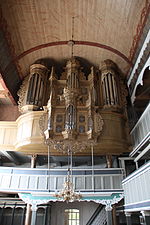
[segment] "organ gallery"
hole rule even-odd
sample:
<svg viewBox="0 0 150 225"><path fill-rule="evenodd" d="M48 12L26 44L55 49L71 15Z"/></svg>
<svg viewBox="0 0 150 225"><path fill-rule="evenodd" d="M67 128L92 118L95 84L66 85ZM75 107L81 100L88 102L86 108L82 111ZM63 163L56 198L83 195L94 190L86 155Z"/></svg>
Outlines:
<svg viewBox="0 0 150 225"><path fill-rule="evenodd" d="M27 152L29 148L32 153L40 153L38 149L42 149L42 154L47 152L47 145L50 146L51 152L52 154L56 155L60 152L66 153L68 148L71 148L73 153L80 154L90 154L90 146L94 146L94 154L118 154L122 152L128 151L129 145L126 112L126 97L127 93L122 76L116 64L109 59L104 61L98 69L92 66L91 69L90 74L83 73L83 68L80 62L77 58L73 57L66 62L64 70L61 74L56 74L54 66L49 69L43 61L45 60L36 62L30 66L30 70L29 74L25 79L18 93L19 97L19 108L22 115L17 120L18 127L17 134L21 128L23 136L18 136L16 146L16 150ZM28 134L23 132L27 124L28 122ZM34 130L32 128L34 123Z"/></svg>

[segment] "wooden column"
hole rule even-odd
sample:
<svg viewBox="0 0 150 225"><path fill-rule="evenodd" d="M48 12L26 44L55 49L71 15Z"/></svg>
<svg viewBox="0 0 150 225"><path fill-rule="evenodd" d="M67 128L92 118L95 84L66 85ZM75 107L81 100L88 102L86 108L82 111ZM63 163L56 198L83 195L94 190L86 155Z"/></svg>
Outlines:
<svg viewBox="0 0 150 225"><path fill-rule="evenodd" d="M51 225L51 205L48 205L48 209L47 218L47 224L50 225ZM45 225L46 225L46 224L45 223Z"/></svg>
<svg viewBox="0 0 150 225"><path fill-rule="evenodd" d="M117 220L116 209L116 205L113 205L112 213L113 219L113 225L118 225Z"/></svg>
<svg viewBox="0 0 150 225"><path fill-rule="evenodd" d="M16 205L15 204L12 210L11 222L10 225L13 225L14 219L14 217Z"/></svg>
<svg viewBox="0 0 150 225"><path fill-rule="evenodd" d="M112 168L112 155L106 155L107 168Z"/></svg>
<svg viewBox="0 0 150 225"><path fill-rule="evenodd" d="M124 214L126 215L126 219L127 225L132 225L132 217L131 219L132 214L127 212Z"/></svg>
<svg viewBox="0 0 150 225"><path fill-rule="evenodd" d="M1 224L3 220L3 216L5 207L5 202L4 204L1 211L0 220L0 224Z"/></svg>
<svg viewBox="0 0 150 225"><path fill-rule="evenodd" d="M107 223L107 225L113 225L112 214L112 209L106 209Z"/></svg>
<svg viewBox="0 0 150 225"><path fill-rule="evenodd" d="M36 205L32 205L31 209L32 209L31 223L31 225L35 225L36 223L36 215L37 209L38 209Z"/></svg>
<svg viewBox="0 0 150 225"><path fill-rule="evenodd" d="M49 210L48 206L45 207L44 220L43 225L47 225L47 221L48 213L48 208Z"/></svg>
<svg viewBox="0 0 150 225"><path fill-rule="evenodd" d="M27 204L26 211L25 224L26 225L30 225L31 221L31 213L32 215L31 209L31 205L29 204Z"/></svg>
<svg viewBox="0 0 150 225"><path fill-rule="evenodd" d="M27 204L26 210L25 225L30 225L31 223L31 214L32 216L31 205L29 204ZM31 168L36 168L36 160L37 154L36 156L35 154L31 156Z"/></svg>
<svg viewBox="0 0 150 225"><path fill-rule="evenodd" d="M116 225L119 225L120 224L119 220L119 216L120 216L118 212L116 214Z"/></svg>
<svg viewBox="0 0 150 225"><path fill-rule="evenodd" d="M24 225L25 219L26 207L24 207L23 210L22 214L21 225Z"/></svg>

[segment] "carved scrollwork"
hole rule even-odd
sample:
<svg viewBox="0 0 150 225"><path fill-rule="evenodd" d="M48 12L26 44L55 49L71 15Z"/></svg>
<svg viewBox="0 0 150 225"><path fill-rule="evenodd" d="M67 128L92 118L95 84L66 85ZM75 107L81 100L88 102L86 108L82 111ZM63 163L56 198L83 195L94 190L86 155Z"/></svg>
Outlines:
<svg viewBox="0 0 150 225"><path fill-rule="evenodd" d="M98 202L100 203L106 206L106 208L105 206L106 211L111 211L112 209L112 205L116 204L117 203L123 198L123 194L119 194L119 195L117 198L116 196L112 199L103 199Z"/></svg>
<svg viewBox="0 0 150 225"><path fill-rule="evenodd" d="M20 87L19 91L17 93L18 97L19 95L18 108L21 113L23 112L22 109L22 108L25 104L25 98L27 90L29 78L29 74L27 77L26 76L21 86Z"/></svg>
<svg viewBox="0 0 150 225"><path fill-rule="evenodd" d="M44 135L44 132L47 125L48 117L47 111L45 109L45 111L40 117L39 122L39 126L41 135Z"/></svg>
<svg viewBox="0 0 150 225"><path fill-rule="evenodd" d="M80 64L76 59L73 58L67 62L66 67L66 80L64 80L64 84L63 92L60 98L64 100L64 104L60 106L56 106L55 101L56 103L57 96L53 95L53 88L57 83L61 88L63 83L59 84L56 79L55 82L50 82L51 87L50 88L51 92L47 107L48 111L48 120L52 126L47 126L44 133L46 140L46 144L50 146L59 151L66 153L69 149L73 152L80 152L86 150L89 146L97 144L98 135L99 136L103 126L103 121L99 113L96 113L96 109L95 98L96 95L95 84L96 75L93 68L91 71L90 80L84 81L86 80L81 79L80 74L81 69ZM61 113L64 115L64 119L61 123L56 120L57 116ZM81 104L81 100L87 96L88 99L86 104ZM81 122L79 115L84 115L85 119Z"/></svg>
<svg viewBox="0 0 150 225"><path fill-rule="evenodd" d="M69 148L72 153L82 152L86 151L86 149L91 145L89 144L93 145L96 143L92 140L91 142L85 141L69 140L60 140L48 139L47 141L46 139L46 144L50 146L53 146L53 148L60 152L65 154L68 153L68 150Z"/></svg>
<svg viewBox="0 0 150 225"><path fill-rule="evenodd" d="M126 98L128 94L128 92L126 86L125 86L123 81L122 78L120 82L121 86L121 106L126 106L127 105L127 101Z"/></svg>
<svg viewBox="0 0 150 225"><path fill-rule="evenodd" d="M96 113L95 114L95 124L97 133L100 133L102 130L104 123L104 122L100 114Z"/></svg>

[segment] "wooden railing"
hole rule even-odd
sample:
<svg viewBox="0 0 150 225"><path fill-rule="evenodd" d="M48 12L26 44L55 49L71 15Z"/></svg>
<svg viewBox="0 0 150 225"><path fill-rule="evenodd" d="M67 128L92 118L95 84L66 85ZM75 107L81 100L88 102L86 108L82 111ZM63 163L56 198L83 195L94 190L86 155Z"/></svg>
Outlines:
<svg viewBox="0 0 150 225"><path fill-rule="evenodd" d="M0 191L3 192L23 193L28 192L54 192L63 188L63 184L65 181L67 174L67 169L26 169L18 168L0 167ZM107 192L105 191L113 192L117 192L122 190L121 183L123 179L124 170L119 168L109 169L72 169L72 179L74 184L75 190L83 192Z"/></svg>
<svg viewBox="0 0 150 225"><path fill-rule="evenodd" d="M125 201L125 208L126 210L137 209L143 207L147 208L147 203L149 206L150 198L150 185L149 187L150 181L150 160L149 162L131 174L125 179L124 179L122 183L124 191Z"/></svg>
<svg viewBox="0 0 150 225"><path fill-rule="evenodd" d="M131 136L133 144L133 153L139 150L141 147L142 146L148 141L149 141L150 137L150 102L149 104L138 121L134 127L131 131Z"/></svg>

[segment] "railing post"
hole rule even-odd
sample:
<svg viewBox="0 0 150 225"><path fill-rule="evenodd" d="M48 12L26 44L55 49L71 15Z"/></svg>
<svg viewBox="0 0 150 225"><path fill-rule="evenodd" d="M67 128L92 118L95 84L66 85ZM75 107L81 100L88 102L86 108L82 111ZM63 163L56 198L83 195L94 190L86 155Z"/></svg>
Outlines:
<svg viewBox="0 0 150 225"><path fill-rule="evenodd" d="M92 190L96 189L95 188L94 181L94 158L93 145L91 147L92 161Z"/></svg>
<svg viewBox="0 0 150 225"><path fill-rule="evenodd" d="M31 216L32 212L31 209L31 205L29 204L27 204L26 212L25 225L30 225L31 223ZM31 168L36 168L36 162L37 154L36 156L35 154L31 156Z"/></svg>
<svg viewBox="0 0 150 225"><path fill-rule="evenodd" d="M36 168L36 161L37 155L33 154L31 157L31 168Z"/></svg>
<svg viewBox="0 0 150 225"><path fill-rule="evenodd" d="M112 168L112 155L106 155L107 168Z"/></svg>

